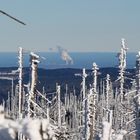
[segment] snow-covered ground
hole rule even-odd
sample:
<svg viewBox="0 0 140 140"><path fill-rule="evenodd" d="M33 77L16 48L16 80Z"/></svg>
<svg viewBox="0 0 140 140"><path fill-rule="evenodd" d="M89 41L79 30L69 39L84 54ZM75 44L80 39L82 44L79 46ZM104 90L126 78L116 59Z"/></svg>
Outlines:
<svg viewBox="0 0 140 140"><path fill-rule="evenodd" d="M22 120L16 121L13 120L9 118L6 118L4 114L4 110L2 106L0 106L0 140L16 140L17 138L20 134L27 138L31 140L47 140L49 139L56 140L55 133L56 132L54 132L56 128L52 125L50 124L48 119L36 119L26 118Z"/></svg>

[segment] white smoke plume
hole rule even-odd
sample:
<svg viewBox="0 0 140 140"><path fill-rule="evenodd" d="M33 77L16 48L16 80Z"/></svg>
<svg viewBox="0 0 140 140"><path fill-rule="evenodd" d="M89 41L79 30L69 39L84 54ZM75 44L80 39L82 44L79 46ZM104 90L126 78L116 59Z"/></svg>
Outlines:
<svg viewBox="0 0 140 140"><path fill-rule="evenodd" d="M61 47L62 46L57 46L57 48L61 56L61 59L65 61L67 65L68 64L73 64L73 60L71 56L68 54L67 50Z"/></svg>

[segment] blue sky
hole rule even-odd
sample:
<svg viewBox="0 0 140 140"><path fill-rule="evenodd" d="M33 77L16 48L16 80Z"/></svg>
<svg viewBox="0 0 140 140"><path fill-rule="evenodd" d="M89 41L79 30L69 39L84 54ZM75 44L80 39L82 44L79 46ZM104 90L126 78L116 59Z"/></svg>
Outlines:
<svg viewBox="0 0 140 140"><path fill-rule="evenodd" d="M140 50L140 0L39 0L0 0L0 9L19 19L23 21L28 25L25 26L21 25L1 14L0 15L0 51L16 51L19 46L23 47L25 50L42 51L49 51L49 48L55 48L58 44L69 51L80 51L84 52L109 51L114 52L120 50L120 39L125 37L129 51L136 52Z"/></svg>

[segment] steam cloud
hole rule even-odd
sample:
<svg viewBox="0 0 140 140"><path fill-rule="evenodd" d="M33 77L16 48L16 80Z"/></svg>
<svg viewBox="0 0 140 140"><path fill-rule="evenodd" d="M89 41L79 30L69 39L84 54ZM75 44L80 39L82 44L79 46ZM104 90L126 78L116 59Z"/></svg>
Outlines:
<svg viewBox="0 0 140 140"><path fill-rule="evenodd" d="M67 64L73 64L73 60L69 54L68 54L67 50L61 47L62 46L57 46L57 48L60 54L62 61L63 59L66 63Z"/></svg>

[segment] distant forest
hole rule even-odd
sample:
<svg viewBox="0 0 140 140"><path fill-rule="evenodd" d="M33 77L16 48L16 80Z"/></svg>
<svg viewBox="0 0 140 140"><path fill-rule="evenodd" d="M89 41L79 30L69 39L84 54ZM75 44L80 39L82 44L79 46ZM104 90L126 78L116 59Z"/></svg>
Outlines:
<svg viewBox="0 0 140 140"><path fill-rule="evenodd" d="M66 86L67 84L68 88L69 93L74 90L75 90L77 95L81 94L80 93L82 78L83 77L75 76L75 74L82 74L82 69L73 69L69 68L65 69L56 69L48 70L39 68L38 71L38 80L37 89L42 92L44 87L45 92L48 93L52 92L56 90L56 86L57 82L60 86L61 84L61 94L65 94L66 90ZM3 99L7 99L8 95L8 91L9 93L9 95L12 91L12 84L10 80L6 80L0 79L0 101L1 103ZM114 81L117 79L118 73L118 68L111 68L107 67L109 68L100 68L98 72L98 81L105 78L108 73L111 77L111 80ZM25 85L29 83L30 81L30 69L28 68L24 68L23 77L23 82ZM88 75L87 79L86 80L86 85L88 89L90 85L88 84L92 82L92 75L91 70L86 70L86 72ZM135 70L133 69L127 69L126 76L127 74L127 77L133 78L135 73ZM12 72L10 71L15 70L18 68L12 67L8 68L0 68L0 73L5 72ZM16 86L18 82L18 76L15 76L14 83L14 90L16 89L15 85ZM126 81L126 88L129 88L131 85L130 79Z"/></svg>

